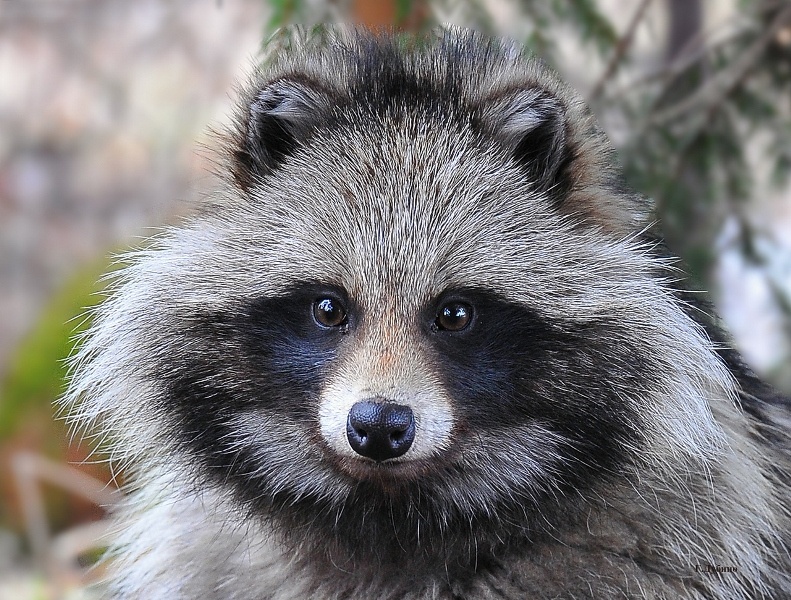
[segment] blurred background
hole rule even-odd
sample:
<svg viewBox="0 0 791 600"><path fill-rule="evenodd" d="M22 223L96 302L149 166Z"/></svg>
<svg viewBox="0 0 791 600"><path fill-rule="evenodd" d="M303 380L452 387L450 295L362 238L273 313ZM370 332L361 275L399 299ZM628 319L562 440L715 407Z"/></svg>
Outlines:
<svg viewBox="0 0 791 600"><path fill-rule="evenodd" d="M0 599L90 598L85 585L101 577L101 567L94 567L105 531L105 508L116 501L112 470L54 414L52 403L62 390L73 334L85 327L84 310L102 299L101 274L112 268L110 257L185 215L211 187L213 131L228 124L236 87L260 58L261 45L280 27L292 23L355 22L419 32L447 22L517 39L542 56L586 97L619 151L631 186L654 198L670 247L683 256L695 287L709 291L737 347L757 371L785 391L791 391L791 4L788 0L479 0L475 1L247 0L233 1L3 0L0 4Z"/></svg>

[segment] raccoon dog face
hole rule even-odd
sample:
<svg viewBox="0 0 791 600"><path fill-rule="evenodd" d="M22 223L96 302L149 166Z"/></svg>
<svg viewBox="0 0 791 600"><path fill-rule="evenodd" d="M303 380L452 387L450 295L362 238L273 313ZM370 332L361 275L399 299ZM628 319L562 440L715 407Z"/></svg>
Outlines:
<svg viewBox="0 0 791 600"><path fill-rule="evenodd" d="M608 144L577 97L542 66L509 46L455 31L422 48L360 34L338 35L328 47L305 46L262 73L249 87L229 152L230 172L225 196L186 227L171 232L134 262L85 350L98 377L83 376L86 416L103 420L130 460L186 473L194 486L221 490L255 519L267 520L290 541L349 559L416 557L447 563L540 536L615 481L628 480L647 463L671 477L679 461L696 462L717 453L722 438L705 398L729 395L730 378L664 281L668 266L637 239L649 208L620 185ZM135 402L123 403L104 389L111 378L116 389L138 390Z"/></svg>

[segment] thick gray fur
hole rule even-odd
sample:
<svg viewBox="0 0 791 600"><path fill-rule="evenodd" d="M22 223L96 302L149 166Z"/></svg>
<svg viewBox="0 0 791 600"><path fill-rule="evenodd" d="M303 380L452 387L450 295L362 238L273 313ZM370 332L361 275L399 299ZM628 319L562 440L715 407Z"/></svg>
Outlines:
<svg viewBox="0 0 791 600"><path fill-rule="evenodd" d="M514 45L459 30L443 30L424 41L380 40L344 27L292 33L270 55L242 94L236 127L224 139L218 190L186 225L168 230L131 256L74 358L71 386L63 402L76 424L94 432L130 484L110 558L110 598L254 600L603 598L690 599L791 598L788 403L754 378L688 293L678 290L679 272L649 229L651 205L622 184L609 144L580 98L539 62ZM554 477L585 464L548 420L469 421L422 333L404 324L446 289L482 289L574 334L607 324L590 343L632 349L622 359L639 365L643 380L606 382L617 407L568 380L536 381L554 407L573 400L600 407L605 419L622 419L634 436L603 457L609 466L571 489ZM299 282L332 283L376 317L345 338L335 360L325 363L315 397L291 398L296 408L240 401L232 407L221 401L197 421L231 432L217 441L182 420L192 407L188 397L174 400L175 381L221 386L229 398L241 399L259 375L227 357L245 351L219 324L247 318L250 303L281 296ZM381 390L413 406L419 422L415 447L394 468L432 499L400 494L398 485L344 447L337 412L365 390ZM360 72L389 52L436 98L377 98L376 68L363 90ZM402 500L428 512L406 522L420 531L408 531L355 503L368 479L372 507ZM342 539L363 539L367 530L383 553L355 554ZM240 475L232 466L236 451L253 465ZM617 378L619 364L590 365ZM385 47L385 54L369 61L363 54ZM361 516L352 527L344 510ZM318 527L326 512L336 520ZM204 370L190 380L193 363Z"/></svg>

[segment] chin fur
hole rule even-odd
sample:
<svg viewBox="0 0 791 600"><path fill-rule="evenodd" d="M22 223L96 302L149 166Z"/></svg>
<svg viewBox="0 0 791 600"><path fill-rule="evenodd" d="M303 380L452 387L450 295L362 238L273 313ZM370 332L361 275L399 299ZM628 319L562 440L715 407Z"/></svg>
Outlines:
<svg viewBox="0 0 791 600"><path fill-rule="evenodd" d="M789 547L789 402L755 378L728 344L703 300L683 290L678 270L649 222L650 202L625 187L608 141L576 94L514 44L451 28L419 43L333 27L318 36L296 33L290 51L270 57L242 94L235 128L226 135L218 192L197 215L131 256L73 360L71 385L62 403L79 426L92 429L131 481L111 554L111 594L117 598L337 599L566 598L791 598Z"/></svg>

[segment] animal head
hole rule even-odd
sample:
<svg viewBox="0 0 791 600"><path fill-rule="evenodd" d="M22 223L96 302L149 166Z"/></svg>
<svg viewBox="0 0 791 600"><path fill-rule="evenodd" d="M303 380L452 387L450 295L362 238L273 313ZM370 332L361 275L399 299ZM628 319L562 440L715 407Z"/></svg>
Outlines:
<svg viewBox="0 0 791 600"><path fill-rule="evenodd" d="M298 542L321 540L356 555L462 549L496 544L542 529L577 499L596 494L602 483L648 464L674 478L679 462L706 461L722 444L708 401L731 394L729 376L668 285L669 266L641 236L649 209L644 199L624 189L609 144L578 97L542 64L508 44L449 29L422 46L359 32L336 32L327 44L298 39L296 50L274 60L252 80L227 143L227 178L211 205L184 226L170 231L132 259L113 298L103 306L79 356L70 398L82 398L77 417L100 422L121 459L183 471L194 485L220 489L251 514L273 522Z"/></svg>

